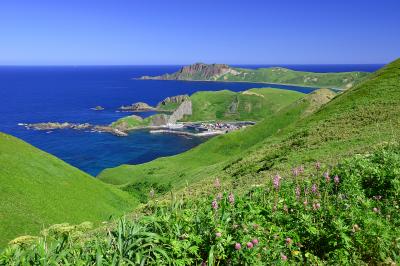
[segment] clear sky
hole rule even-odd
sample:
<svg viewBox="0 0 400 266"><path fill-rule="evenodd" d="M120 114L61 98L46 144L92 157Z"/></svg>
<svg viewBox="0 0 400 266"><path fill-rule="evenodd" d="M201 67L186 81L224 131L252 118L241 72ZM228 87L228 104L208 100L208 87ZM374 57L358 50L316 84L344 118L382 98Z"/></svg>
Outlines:
<svg viewBox="0 0 400 266"><path fill-rule="evenodd" d="M186 64L195 62L239 64L309 64L350 63L386 63L400 56L400 0L228 0L46 0L0 0L0 65L47 65L172 64Z"/></svg>

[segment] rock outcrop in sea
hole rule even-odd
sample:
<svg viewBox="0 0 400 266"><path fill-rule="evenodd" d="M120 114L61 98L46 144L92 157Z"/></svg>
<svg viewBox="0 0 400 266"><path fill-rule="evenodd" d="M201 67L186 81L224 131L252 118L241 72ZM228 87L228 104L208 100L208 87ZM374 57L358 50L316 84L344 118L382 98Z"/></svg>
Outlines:
<svg viewBox="0 0 400 266"><path fill-rule="evenodd" d="M146 103L142 102L138 102L131 105L125 106L121 106L119 109L119 110L126 111L140 112L147 111L153 111L155 108L151 106Z"/></svg>

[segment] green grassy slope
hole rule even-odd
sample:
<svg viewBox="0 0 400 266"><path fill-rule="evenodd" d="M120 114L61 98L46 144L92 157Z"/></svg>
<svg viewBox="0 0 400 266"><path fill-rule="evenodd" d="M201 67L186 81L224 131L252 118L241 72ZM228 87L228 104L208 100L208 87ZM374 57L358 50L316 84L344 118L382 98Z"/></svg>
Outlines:
<svg viewBox="0 0 400 266"><path fill-rule="evenodd" d="M185 118L184 121L200 121L215 120L222 121L247 120L258 121L273 114L279 109L292 102L300 98L303 94L298 92L279 89L267 88L260 89L253 89L242 92L234 92L226 90L218 91L203 91L195 93L190 96L192 103L193 115Z"/></svg>
<svg viewBox="0 0 400 266"><path fill-rule="evenodd" d="M87 221L100 222L106 220L112 215L118 215L133 208L137 204L129 195L109 185L97 180L51 155L39 150L24 142L6 134L0 133L0 245L0 247L15 237L27 234L37 234L42 228L51 224L67 222L76 223Z"/></svg>
<svg viewBox="0 0 400 266"><path fill-rule="evenodd" d="M235 177L253 175L263 170L276 171L304 162L323 161L334 163L341 158L349 156L355 153L362 153L383 142L399 140L400 134L400 78L400 58L375 73L370 77L353 88L336 97L323 108L307 118L302 119L261 143L239 161L233 163L225 168L228 174Z"/></svg>
<svg viewBox="0 0 400 266"><path fill-rule="evenodd" d="M160 158L148 163L137 165L124 165L114 168L105 170L98 176L102 180L114 184L123 184L144 181L144 180L159 183L167 183L171 182L175 187L180 187L192 181L201 179L205 175L209 175L221 170L221 164L227 160L237 158L246 150L299 118L303 115L311 108L315 108L313 99L320 98L319 95L327 95L329 99L334 95L331 91L325 90L321 90L294 101L289 102L273 115L267 115L265 119L254 126L246 129L219 136L212 139L187 152L175 156L164 158ZM275 96L276 92L274 89L270 94ZM292 92L284 91L280 93L287 93L291 94ZM270 114L270 110L265 113ZM266 95L269 93L265 90Z"/></svg>
<svg viewBox="0 0 400 266"><path fill-rule="evenodd" d="M352 72L330 73L319 73L296 71L285 68L277 67L270 68L262 68L254 70L248 69L235 69L241 74L234 75L230 73L223 75L216 80L227 81L235 81L258 82L264 82L284 84L289 84L316 87L331 87L344 88L349 87L360 80L368 76L368 73L362 72Z"/></svg>

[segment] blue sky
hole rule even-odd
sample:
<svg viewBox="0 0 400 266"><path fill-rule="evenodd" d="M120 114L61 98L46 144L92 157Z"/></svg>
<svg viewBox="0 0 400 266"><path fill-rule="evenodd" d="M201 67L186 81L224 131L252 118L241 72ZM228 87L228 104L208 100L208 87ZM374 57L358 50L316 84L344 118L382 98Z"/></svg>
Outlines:
<svg viewBox="0 0 400 266"><path fill-rule="evenodd" d="M195 62L239 64L308 64L363 63L386 63L400 56L400 0L273 0L258 1L254 0L204 0L198 1L184 0L0 0L0 65L65 65L186 64Z"/></svg>

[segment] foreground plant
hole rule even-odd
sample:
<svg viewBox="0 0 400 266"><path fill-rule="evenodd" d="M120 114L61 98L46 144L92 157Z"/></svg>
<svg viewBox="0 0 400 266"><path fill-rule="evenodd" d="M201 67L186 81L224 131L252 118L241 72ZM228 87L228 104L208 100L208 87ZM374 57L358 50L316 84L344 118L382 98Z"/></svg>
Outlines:
<svg viewBox="0 0 400 266"><path fill-rule="evenodd" d="M206 198L186 200L172 200L167 204L148 202L145 211L146 215L134 220L125 218L121 220L111 229L84 239L72 231L56 235L50 233L44 238L31 238L27 244L16 243L5 250L0 256L0 264L11 265L141 265L226 265L349 264L394 264L400 260L400 149L396 145L367 156L356 156L329 170L319 162L313 165L296 167L288 176L278 174L265 180L265 184L242 193L235 191L222 191L219 178L215 186L216 190Z"/></svg>

